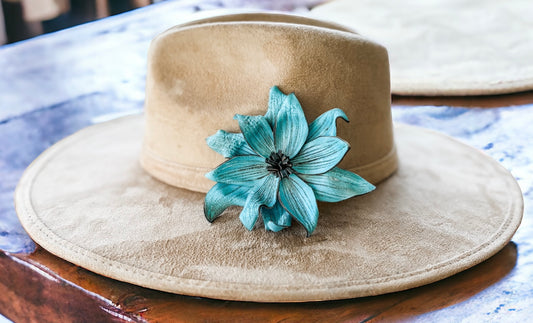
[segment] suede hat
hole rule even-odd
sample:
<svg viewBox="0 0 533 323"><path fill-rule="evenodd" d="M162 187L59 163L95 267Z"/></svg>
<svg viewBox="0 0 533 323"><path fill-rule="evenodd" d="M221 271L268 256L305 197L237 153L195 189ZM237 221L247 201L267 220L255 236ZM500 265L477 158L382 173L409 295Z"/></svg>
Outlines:
<svg viewBox="0 0 533 323"><path fill-rule="evenodd" d="M394 94L405 95L436 96L493 95L533 90L533 34L531 24L531 14L533 10L533 2L528 0L501 1L497 0L485 0L481 2L465 0L408 0L404 1L384 0L336 0L314 7L310 14L315 18L343 24L386 46L389 52L391 69L391 89Z"/></svg>
<svg viewBox="0 0 533 323"><path fill-rule="evenodd" d="M486 260L508 243L520 223L523 210L522 194L513 176L490 157L445 135L416 127L393 124L391 116L388 56L385 48L340 26L291 15L249 13L210 18L174 27L154 39L149 50L145 112L88 127L50 147L29 166L22 177L15 193L16 210L23 226L36 242L52 253L89 270L122 281L167 292L229 300L268 302L320 301L375 295L408 289L443 279ZM306 237L306 228L295 221L292 226L278 232L263 230L261 216L252 230L246 230L238 219L241 207L230 207L212 224L204 218L204 199L215 183L204 176L226 160L210 148L205 139L222 130L238 134L243 127L233 115L261 116L269 113L272 88L297 98L308 121L319 119L332 108L342 109L349 123L334 120L328 129L337 127L337 136L350 147L338 167L357 174L377 187L372 192L336 203L318 202L320 217L313 233Z"/></svg>

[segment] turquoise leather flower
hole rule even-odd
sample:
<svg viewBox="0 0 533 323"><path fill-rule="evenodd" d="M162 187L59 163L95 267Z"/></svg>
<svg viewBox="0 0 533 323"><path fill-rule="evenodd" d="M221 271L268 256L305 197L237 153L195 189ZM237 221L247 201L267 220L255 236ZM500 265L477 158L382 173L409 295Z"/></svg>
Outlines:
<svg viewBox="0 0 533 323"><path fill-rule="evenodd" d="M248 230L252 230L261 214L266 229L276 232L290 226L293 217L304 226L309 236L316 228L319 214L317 201L336 202L372 191L375 187L356 174L336 167L349 149L349 144L336 136L336 119L340 117L347 121L349 120L341 109L333 109L325 112L309 125L299 102L294 94L285 95L275 85L270 91L268 110L265 116L257 116L235 115L242 133L229 133L221 130L207 139L207 144L214 150L229 159L214 170L206 174L208 178L218 183L206 194L204 212L207 220L211 222L231 205L243 206L239 219Z"/></svg>

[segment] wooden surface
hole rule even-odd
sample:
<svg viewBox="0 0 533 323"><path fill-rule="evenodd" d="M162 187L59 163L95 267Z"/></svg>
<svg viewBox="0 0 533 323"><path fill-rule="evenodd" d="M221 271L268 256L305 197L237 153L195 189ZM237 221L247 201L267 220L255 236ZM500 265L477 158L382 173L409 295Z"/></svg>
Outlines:
<svg viewBox="0 0 533 323"><path fill-rule="evenodd" d="M489 97L416 98L394 96L392 113L394 120L441 131L482 150L503 164L517 179L524 193L525 209L523 222L510 244L492 258L471 269L436 283L407 291L373 297L328 302L293 304L265 304L223 301L169 294L143 288L99 276L56 257L35 245L20 226L13 207L13 192L23 170L45 149L62 138L88 125L139 111L143 105L147 47L152 37L171 26L189 19L194 11L230 5L241 7L257 5L267 8L303 11L316 1L294 1L296 7L281 1L265 2L244 1L183 1L163 3L54 34L0 48L0 250L0 313L17 322L128 322L132 321L167 322L220 322L251 321L284 322L305 321L324 322L409 321L521 322L533 317L533 126L533 92Z"/></svg>
<svg viewBox="0 0 533 323"><path fill-rule="evenodd" d="M109 322L122 321L174 322L178 321L195 322L215 321L220 322L279 322L318 321L323 322L342 321L401 320L416 317L435 310L441 310L472 298L503 279L516 266L517 254L516 244L510 243L501 251L487 261L464 272L439 282L411 290L379 296L337 301L312 303L275 304L223 301L163 293L120 282L94 274L54 256L40 248L30 254L0 254L0 269L3 274L0 278L0 304L7 316L16 321L62 322L73 321Z"/></svg>

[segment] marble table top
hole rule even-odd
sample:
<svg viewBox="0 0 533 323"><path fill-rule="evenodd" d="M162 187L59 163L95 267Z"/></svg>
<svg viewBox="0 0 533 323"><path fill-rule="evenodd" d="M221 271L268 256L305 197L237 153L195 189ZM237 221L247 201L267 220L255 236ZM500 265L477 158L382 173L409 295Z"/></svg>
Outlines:
<svg viewBox="0 0 533 323"><path fill-rule="evenodd" d="M24 169L45 149L59 140L91 124L142 111L144 96L147 51L150 40L157 34L174 25L191 19L194 12L221 7L273 9L304 13L318 1L276 1L268 2L244 1L187 1L165 2L124 14L22 42L0 47L0 249L12 253L31 253L36 247L20 225L13 206L13 192ZM524 195L525 211L522 223L512 240L510 248L517 248L515 262L507 274L474 295L450 306L437 307L428 312L418 313L409 319L416 321L523 321L533 316L533 100L531 96L516 106L500 98L496 108L461 107L461 100L454 106L430 104L404 104L401 99L393 101L392 113L395 121L433 129L450 135L483 151L498 161L516 177ZM476 101L469 100L468 106L476 105Z"/></svg>

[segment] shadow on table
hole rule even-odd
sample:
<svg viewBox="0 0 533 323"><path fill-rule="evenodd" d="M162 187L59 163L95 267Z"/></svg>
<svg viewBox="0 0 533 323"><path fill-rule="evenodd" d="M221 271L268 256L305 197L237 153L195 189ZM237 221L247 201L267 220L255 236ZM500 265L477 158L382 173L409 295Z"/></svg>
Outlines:
<svg viewBox="0 0 533 323"><path fill-rule="evenodd" d="M31 254L18 254L0 253L0 296L0 307L10 319L17 321L35 320L40 322L51 321L140 321L232 321L343 321L347 320L366 321L371 319L382 320L400 320L447 307L469 299L505 277L515 267L517 256L517 246L511 242L490 259L470 269L435 283L405 291L378 296L336 301L309 303L287 303L281 304L225 301L177 295L156 291L117 281L95 274L56 257L39 247Z"/></svg>
<svg viewBox="0 0 533 323"><path fill-rule="evenodd" d="M392 95L392 105L414 105L418 106L422 105L439 106L468 107L474 108L478 107L483 108L493 108L529 104L533 102L533 91L524 91L515 93L496 95L464 96L412 96Z"/></svg>

